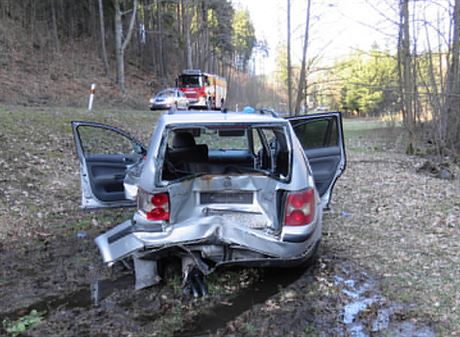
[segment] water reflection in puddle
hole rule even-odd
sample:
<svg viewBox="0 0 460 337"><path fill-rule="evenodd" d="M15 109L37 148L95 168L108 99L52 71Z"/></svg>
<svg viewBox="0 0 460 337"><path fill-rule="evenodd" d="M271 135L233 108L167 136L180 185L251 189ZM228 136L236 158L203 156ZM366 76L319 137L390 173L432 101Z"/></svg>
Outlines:
<svg viewBox="0 0 460 337"><path fill-rule="evenodd" d="M343 302L343 306L341 315L343 324L345 329L341 331L340 336L366 337L374 336L379 337L389 336L396 337L433 337L436 335L434 330L430 325L417 324L408 320L397 320L396 315L404 311L404 306L399 304L389 304L385 298L380 294L376 280L371 277L365 272L354 270L350 268L343 267L334 277L334 284L339 290Z"/></svg>

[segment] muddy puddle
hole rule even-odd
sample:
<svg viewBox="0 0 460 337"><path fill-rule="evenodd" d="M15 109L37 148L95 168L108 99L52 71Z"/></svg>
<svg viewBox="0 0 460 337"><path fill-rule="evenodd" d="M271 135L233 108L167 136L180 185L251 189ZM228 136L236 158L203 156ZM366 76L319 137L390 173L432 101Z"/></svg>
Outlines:
<svg viewBox="0 0 460 337"><path fill-rule="evenodd" d="M343 265L338 267L338 271L333 277L334 284L338 289L342 304L341 312L339 317L344 328L339 331L339 336L368 337L392 336L395 337L435 337L436 335L434 328L430 324L420 323L416 320L406 319L406 314L410 308L401 304L391 303L380 294L378 282L365 271L353 269L350 265Z"/></svg>

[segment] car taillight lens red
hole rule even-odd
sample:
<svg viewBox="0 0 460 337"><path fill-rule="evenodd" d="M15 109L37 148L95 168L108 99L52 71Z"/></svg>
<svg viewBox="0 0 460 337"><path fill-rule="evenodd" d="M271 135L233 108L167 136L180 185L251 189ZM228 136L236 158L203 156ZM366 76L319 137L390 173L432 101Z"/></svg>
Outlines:
<svg viewBox="0 0 460 337"><path fill-rule="evenodd" d="M315 214L315 191L312 187L306 190L301 192L294 192L288 193L286 200L285 214L284 223L287 226L299 226L306 225L312 222L314 218Z"/></svg>
<svg viewBox="0 0 460 337"><path fill-rule="evenodd" d="M148 220L165 220L165 221L169 220L169 212L168 212L163 208L157 207L146 213L146 216Z"/></svg>
<svg viewBox="0 0 460 337"><path fill-rule="evenodd" d="M169 194L164 192L162 193L151 194L144 191L140 191L139 194L138 206L141 211L146 215L147 220L156 221L169 221Z"/></svg>
<svg viewBox="0 0 460 337"><path fill-rule="evenodd" d="M167 194L168 193L160 193L152 196L151 201L152 204L157 207L161 206L169 202L169 198Z"/></svg>

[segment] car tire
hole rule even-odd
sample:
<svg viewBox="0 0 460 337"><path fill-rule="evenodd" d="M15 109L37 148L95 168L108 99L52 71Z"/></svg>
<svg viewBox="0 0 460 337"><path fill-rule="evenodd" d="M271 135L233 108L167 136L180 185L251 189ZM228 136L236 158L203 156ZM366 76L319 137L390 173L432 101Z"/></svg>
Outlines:
<svg viewBox="0 0 460 337"><path fill-rule="evenodd" d="M302 268L306 268L314 264L318 260L319 254L320 242L322 241L317 241L314 246L312 252L309 257L299 263L298 267Z"/></svg>

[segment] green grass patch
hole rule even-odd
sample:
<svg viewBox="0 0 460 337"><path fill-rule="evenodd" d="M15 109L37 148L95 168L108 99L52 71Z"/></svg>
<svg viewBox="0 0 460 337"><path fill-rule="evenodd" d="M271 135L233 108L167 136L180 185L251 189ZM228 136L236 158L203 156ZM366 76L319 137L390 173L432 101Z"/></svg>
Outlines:
<svg viewBox="0 0 460 337"><path fill-rule="evenodd" d="M18 336L22 334L34 326L42 322L45 316L46 312L44 311L41 312L33 309L29 314L21 317L15 321L11 321L6 319L2 321L3 327L8 334L13 337Z"/></svg>

